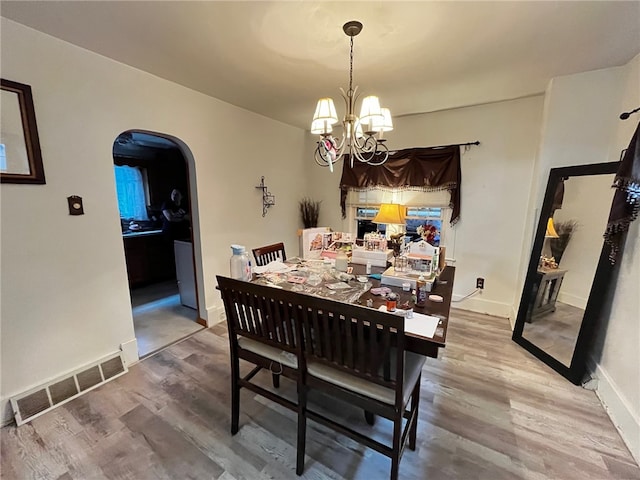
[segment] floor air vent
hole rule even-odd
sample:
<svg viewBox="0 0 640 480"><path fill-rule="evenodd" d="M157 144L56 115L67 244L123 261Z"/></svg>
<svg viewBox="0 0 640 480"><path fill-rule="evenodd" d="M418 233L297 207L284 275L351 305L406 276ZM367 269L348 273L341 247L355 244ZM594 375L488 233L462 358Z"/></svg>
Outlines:
<svg viewBox="0 0 640 480"><path fill-rule="evenodd" d="M18 426L28 422L40 415L85 393L127 372L128 370L123 359L122 351L102 359L95 363L77 370L67 375L54 380L10 399L16 422Z"/></svg>

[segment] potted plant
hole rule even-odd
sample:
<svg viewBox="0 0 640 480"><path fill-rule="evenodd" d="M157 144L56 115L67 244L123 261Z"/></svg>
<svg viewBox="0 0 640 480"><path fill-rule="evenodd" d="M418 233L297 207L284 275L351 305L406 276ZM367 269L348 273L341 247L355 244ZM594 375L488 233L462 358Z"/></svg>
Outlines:
<svg viewBox="0 0 640 480"><path fill-rule="evenodd" d="M550 238L549 242L552 254L557 264L559 264L565 250L573 233L578 228L578 222L574 220L567 220L555 223L555 228L558 238Z"/></svg>
<svg viewBox="0 0 640 480"><path fill-rule="evenodd" d="M299 203L300 211L303 224L305 228L313 228L318 226L319 210L321 201L315 201L305 196Z"/></svg>

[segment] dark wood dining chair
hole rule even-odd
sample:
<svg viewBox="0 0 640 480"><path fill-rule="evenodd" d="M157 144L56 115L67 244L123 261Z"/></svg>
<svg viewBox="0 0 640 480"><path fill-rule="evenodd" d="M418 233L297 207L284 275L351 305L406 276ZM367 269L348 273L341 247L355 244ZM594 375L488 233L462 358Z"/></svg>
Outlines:
<svg viewBox="0 0 640 480"><path fill-rule="evenodd" d="M232 405L231 424L231 434L238 433L239 425L240 389L245 388L295 411L298 409L298 404L261 387L250 380L263 368L272 371L275 387L280 386L276 380L281 375L299 382L299 358L301 354L301 346L297 340L292 310L297 307L286 298L293 293L217 275L218 287L221 293L226 315L230 348L231 368L231 401ZM256 365L246 376L240 377L239 360L242 359Z"/></svg>
<svg viewBox="0 0 640 480"><path fill-rule="evenodd" d="M303 352L300 368L303 373L302 388L299 392L298 445L297 474L302 475L304 466L306 419L311 419L331 428L391 458L391 480L398 478L400 460L407 442L410 449L415 450L421 375L426 357L405 351L404 317L359 306L318 298L314 298L304 302L302 311L296 312L301 323L300 333ZM348 427L342 423L307 409L307 393L313 389L327 393L350 404L363 408L367 412L389 419L393 424L392 445L384 444ZM403 417L406 421L403 429Z"/></svg>
<svg viewBox="0 0 640 480"><path fill-rule="evenodd" d="M261 247L252 250L257 266L262 266L266 265L272 261L278 260L285 261L286 257L285 248L283 243L278 243L270 245Z"/></svg>

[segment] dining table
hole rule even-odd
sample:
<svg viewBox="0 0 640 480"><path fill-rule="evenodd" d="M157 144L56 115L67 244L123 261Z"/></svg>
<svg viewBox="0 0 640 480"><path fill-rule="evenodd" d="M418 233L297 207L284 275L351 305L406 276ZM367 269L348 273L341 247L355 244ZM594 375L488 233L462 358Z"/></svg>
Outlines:
<svg viewBox="0 0 640 480"><path fill-rule="evenodd" d="M456 267L447 265L436 275L424 305L416 305L415 289L406 290L399 286L380 283L384 267L371 267L371 273L367 274L365 265L348 263L347 273L338 271L330 263L314 261L310 262L298 259L293 259L283 263L279 262L270 269L268 265L260 269L254 274L252 282L347 303L357 304L369 308L385 310L389 293L395 293L397 297L397 309L394 313L405 316L405 341L407 350L428 357L437 358L439 349L445 347ZM428 334L420 323L424 321L436 328L428 328Z"/></svg>

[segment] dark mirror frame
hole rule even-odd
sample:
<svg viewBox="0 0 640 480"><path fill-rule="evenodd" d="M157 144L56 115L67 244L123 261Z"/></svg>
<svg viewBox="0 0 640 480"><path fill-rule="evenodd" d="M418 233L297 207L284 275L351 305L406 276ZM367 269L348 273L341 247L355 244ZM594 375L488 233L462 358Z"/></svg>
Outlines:
<svg viewBox="0 0 640 480"><path fill-rule="evenodd" d="M1 90L8 91L16 94L19 102L22 126L29 165L29 174L22 173L0 172L0 183L6 183L29 184L45 184L45 178L41 152L31 88L29 85L19 83L4 79L1 79Z"/></svg>
<svg viewBox="0 0 640 480"><path fill-rule="evenodd" d="M556 168L551 169L530 259L512 339L532 354L576 385L580 385L586 372L586 362L592 338L604 301L611 278L613 267L608 259L609 249L605 248L604 240L584 314L569 367L564 364L522 336L531 297L535 284L540 256L542 252L543 245L548 219L551 215L557 186L565 177L572 177L615 174L619 166L619 162L602 163ZM605 234L606 220L602 224L602 234Z"/></svg>

